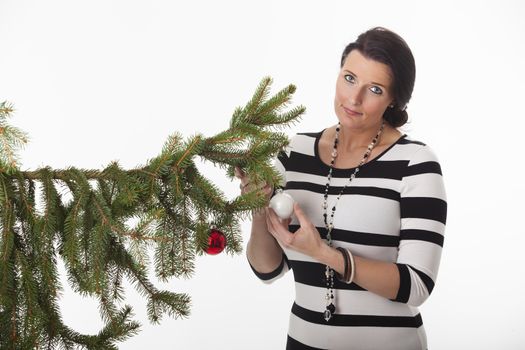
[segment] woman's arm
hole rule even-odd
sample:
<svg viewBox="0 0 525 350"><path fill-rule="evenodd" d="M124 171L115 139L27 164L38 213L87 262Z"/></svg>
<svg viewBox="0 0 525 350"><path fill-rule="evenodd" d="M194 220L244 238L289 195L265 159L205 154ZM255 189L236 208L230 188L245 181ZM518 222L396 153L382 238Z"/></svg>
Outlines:
<svg viewBox="0 0 525 350"><path fill-rule="evenodd" d="M263 274L275 271L281 263L283 258L283 251L275 239L268 231L266 225L266 214L262 211L253 215L251 233L249 241L248 241L246 254L251 266L258 272Z"/></svg>
<svg viewBox="0 0 525 350"><path fill-rule="evenodd" d="M401 223L398 256L396 262L385 262L354 255L355 267L354 282L363 288L386 298L416 306L421 305L432 292L438 272L442 248L447 212L446 196L440 167L433 152L426 145L413 155L407 167L405 175L402 180L402 188L400 201ZM294 233L289 232L286 226L282 225L273 211L268 210L268 230L285 247L296 250L313 258L331 267L342 275L344 271L344 258L338 250L330 247L321 239L318 231L297 204L294 211L301 227Z"/></svg>
<svg viewBox="0 0 525 350"><path fill-rule="evenodd" d="M361 257L353 254L355 263L354 267L355 271L353 282L365 289L369 291L389 299L395 299L398 293L400 284L400 277L397 265L393 263L375 260ZM342 275L344 271L344 262L342 254L336 249L324 244L319 250L318 254L315 258L320 262L330 267Z"/></svg>
<svg viewBox="0 0 525 350"><path fill-rule="evenodd" d="M297 203L294 206L294 212L300 224L300 228L294 233L288 232L288 225L279 221L279 219L271 209L266 209L268 218L267 223L269 230L276 239L285 247L295 250L312 257L321 263L329 266L341 275L344 273L344 259L342 254L334 248L328 246L320 237L319 233L316 228L306 216ZM354 255L355 269L354 282L369 291L389 299L395 299L399 290L400 280L398 269L395 263L384 262L365 258Z"/></svg>
<svg viewBox="0 0 525 350"><path fill-rule="evenodd" d="M283 260L283 251L273 236L268 231L266 224L266 214L264 210L261 210L253 212L250 238L247 245L246 255L251 267L258 273L262 275L274 272L279 267ZM240 179L241 194L250 191L257 190L248 181L246 174L240 168L235 168L235 176ZM269 199L272 192L272 188L266 185L260 190L264 191L265 196Z"/></svg>

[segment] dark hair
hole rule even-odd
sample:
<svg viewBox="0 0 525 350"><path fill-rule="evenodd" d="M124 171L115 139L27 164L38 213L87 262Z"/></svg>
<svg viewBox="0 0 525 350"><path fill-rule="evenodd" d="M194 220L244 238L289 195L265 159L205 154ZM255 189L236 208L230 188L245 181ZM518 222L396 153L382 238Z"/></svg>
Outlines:
<svg viewBox="0 0 525 350"><path fill-rule="evenodd" d="M351 51L356 49L367 58L380 62L389 66L391 70L393 77L392 91L394 99L394 104L393 108L388 107L382 117L393 127L399 127L405 124L408 119L408 115L406 111L406 106L410 99L414 86L416 70L414 58L410 49L405 41L397 34L383 27L375 27L359 35L356 41L347 45L343 52L341 60L341 67L343 66L347 56Z"/></svg>

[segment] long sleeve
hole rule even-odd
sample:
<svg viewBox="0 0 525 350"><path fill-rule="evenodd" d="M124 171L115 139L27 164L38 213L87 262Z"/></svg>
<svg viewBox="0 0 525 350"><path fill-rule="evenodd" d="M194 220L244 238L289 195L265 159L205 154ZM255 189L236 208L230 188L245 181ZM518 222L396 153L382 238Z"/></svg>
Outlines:
<svg viewBox="0 0 525 350"><path fill-rule="evenodd" d="M265 283L269 284L272 283L277 280L283 276L288 272L290 268L288 260L285 254L283 252L283 257L280 264L274 271L267 273L262 273L258 271L250 264L251 269L258 278Z"/></svg>
<svg viewBox="0 0 525 350"><path fill-rule="evenodd" d="M255 275L262 281L268 284L272 283L280 278L286 274L290 270L290 266L289 262L285 253L283 252L281 263L279 265L275 270L268 273L262 273L258 271L253 267L249 261L250 266ZM279 172L282 177L284 181L279 186L284 187L286 183L286 165L289 158L292 146L290 145L284 149L286 150L281 151L276 158L274 164L274 168Z"/></svg>
<svg viewBox="0 0 525 350"><path fill-rule="evenodd" d="M438 273L443 245L447 211L446 196L440 164L432 150L427 146L423 146L411 157L402 180L402 186L400 202L401 216L400 242L398 256L396 263L400 274L400 288L395 301L415 306L419 306L426 300L433 290Z"/></svg>

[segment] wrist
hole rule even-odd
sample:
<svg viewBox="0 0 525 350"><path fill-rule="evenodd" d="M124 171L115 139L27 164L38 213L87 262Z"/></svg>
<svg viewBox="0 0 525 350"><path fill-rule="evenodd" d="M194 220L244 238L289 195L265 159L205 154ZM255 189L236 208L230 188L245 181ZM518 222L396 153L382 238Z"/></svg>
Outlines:
<svg viewBox="0 0 525 350"><path fill-rule="evenodd" d="M342 274L336 273L337 279L347 284L352 283L355 275L355 263L353 255L349 249L340 247L335 248L341 253L344 261L344 268Z"/></svg>
<svg viewBox="0 0 525 350"><path fill-rule="evenodd" d="M327 265L333 268L334 262L334 255L340 255L340 254L336 249L331 247L323 242L320 246L316 255L314 258L321 263L325 265Z"/></svg>
<svg viewBox="0 0 525 350"><path fill-rule="evenodd" d="M266 224L266 217L265 208L260 208L262 209L254 210L252 212L252 222L256 223L262 223Z"/></svg>

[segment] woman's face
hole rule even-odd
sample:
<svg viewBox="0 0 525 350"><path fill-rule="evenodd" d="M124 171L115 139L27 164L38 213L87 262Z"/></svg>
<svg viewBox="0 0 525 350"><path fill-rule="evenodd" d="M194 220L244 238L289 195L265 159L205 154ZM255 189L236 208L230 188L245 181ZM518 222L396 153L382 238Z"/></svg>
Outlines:
<svg viewBox="0 0 525 350"><path fill-rule="evenodd" d="M346 59L337 79L334 106L336 114L342 126L357 130L378 129L381 122L383 114L386 109L393 101L391 90L392 78L390 67L380 62L369 59L364 56L357 50L352 50Z"/></svg>

